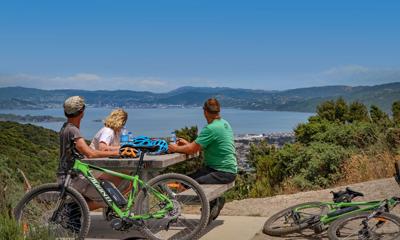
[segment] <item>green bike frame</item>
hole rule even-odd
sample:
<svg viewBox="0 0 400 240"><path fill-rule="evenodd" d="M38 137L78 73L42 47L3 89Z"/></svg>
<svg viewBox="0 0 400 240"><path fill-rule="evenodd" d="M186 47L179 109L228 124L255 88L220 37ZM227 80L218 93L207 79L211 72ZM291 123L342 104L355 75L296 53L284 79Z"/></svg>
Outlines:
<svg viewBox="0 0 400 240"><path fill-rule="evenodd" d="M72 169L82 174L98 192L106 204L113 209L116 215L122 219L141 220L145 220L155 218L155 219L164 218L167 213L173 209L173 204L172 200L165 195L148 185L140 179L138 173L132 176L102 168L88 164L83 163L79 160L75 160L74 164ZM113 176L116 176L125 180L132 182L132 189L129 194L127 204L125 208L120 208L113 200L104 189L96 178L92 174L91 170L95 170L100 171ZM151 214L135 215L132 212L132 208L139 190L139 186L145 187L148 192L154 194L157 198L166 203L164 207L156 212Z"/></svg>
<svg viewBox="0 0 400 240"><path fill-rule="evenodd" d="M321 215L319 221L325 225L329 224L337 219L349 214L371 211L376 209L380 207L385 200L381 201L358 202L342 202L338 203L330 202L323 202L319 205L323 206L327 206L329 208L329 212L327 214ZM362 207L361 208L335 215L333 213L340 210L341 209L349 207L356 207L354 206L358 207ZM392 208L396 205L397 201L395 198L389 198L391 199L387 199L387 203L390 210ZM306 205L294 209L294 212L313 207L312 205Z"/></svg>

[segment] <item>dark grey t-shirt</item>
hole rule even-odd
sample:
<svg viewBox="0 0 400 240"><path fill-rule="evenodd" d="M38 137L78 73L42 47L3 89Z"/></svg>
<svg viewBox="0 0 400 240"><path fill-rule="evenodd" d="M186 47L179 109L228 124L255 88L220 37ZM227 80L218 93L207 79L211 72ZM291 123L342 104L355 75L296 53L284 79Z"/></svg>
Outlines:
<svg viewBox="0 0 400 240"><path fill-rule="evenodd" d="M71 123L65 122L67 123L64 123L61 129L59 134L60 140L60 161L58 171L58 175L64 175L73 165L73 159L74 161L73 152L74 152L81 155L81 154L75 147L75 141L80 138L82 138L80 131L76 126Z"/></svg>

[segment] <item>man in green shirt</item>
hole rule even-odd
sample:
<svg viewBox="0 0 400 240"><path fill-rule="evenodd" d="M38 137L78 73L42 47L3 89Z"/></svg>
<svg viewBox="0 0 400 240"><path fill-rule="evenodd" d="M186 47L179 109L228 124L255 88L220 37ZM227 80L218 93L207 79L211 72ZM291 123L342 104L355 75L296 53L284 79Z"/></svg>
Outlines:
<svg viewBox="0 0 400 240"><path fill-rule="evenodd" d="M192 154L204 150L204 166L194 173L188 175L201 184L224 184L232 182L235 180L237 172L237 162L235 152L234 138L232 129L229 123L220 117L220 104L214 97L205 101L203 108L205 117L207 121L208 125L203 128L196 140L190 143L184 139L181 138L177 140L177 144L170 144L168 148L170 152L176 152L188 154ZM218 198L210 204L212 219L215 219L218 215L223 206L225 200L222 198Z"/></svg>

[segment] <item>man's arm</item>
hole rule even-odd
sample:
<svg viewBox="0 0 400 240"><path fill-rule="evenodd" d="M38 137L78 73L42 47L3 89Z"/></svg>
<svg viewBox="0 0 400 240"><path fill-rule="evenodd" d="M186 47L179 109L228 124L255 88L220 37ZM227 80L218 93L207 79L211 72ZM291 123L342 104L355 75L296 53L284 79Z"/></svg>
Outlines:
<svg viewBox="0 0 400 240"><path fill-rule="evenodd" d="M110 146L108 145L104 142L100 142L99 145L99 150L104 151L115 151L119 150L120 147L118 146Z"/></svg>
<svg viewBox="0 0 400 240"><path fill-rule="evenodd" d="M193 142L185 144L186 145L180 145L180 146L176 144L170 144L168 147L169 152L175 152L189 154L193 154L198 152L201 151L201 145L197 144L194 140Z"/></svg>
<svg viewBox="0 0 400 240"><path fill-rule="evenodd" d="M80 138L76 139L75 145L78 151L82 154L89 158L106 157L115 156L119 156L119 152L117 151L103 151L95 150L91 148L88 146L83 138Z"/></svg>

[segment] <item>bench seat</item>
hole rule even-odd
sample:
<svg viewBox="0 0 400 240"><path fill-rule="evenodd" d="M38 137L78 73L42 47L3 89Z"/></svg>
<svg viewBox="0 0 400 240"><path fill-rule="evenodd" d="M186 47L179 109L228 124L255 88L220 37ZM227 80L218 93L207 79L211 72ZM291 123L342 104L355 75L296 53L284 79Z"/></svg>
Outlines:
<svg viewBox="0 0 400 240"><path fill-rule="evenodd" d="M226 184L202 184L200 185L202 188L209 202L219 197L225 192L234 187L234 182ZM179 201L183 201L187 204L191 203L192 204L199 204L199 198L198 200L196 196L197 196L193 190L194 189L190 189L177 194L177 198Z"/></svg>

